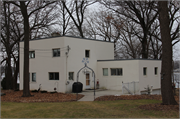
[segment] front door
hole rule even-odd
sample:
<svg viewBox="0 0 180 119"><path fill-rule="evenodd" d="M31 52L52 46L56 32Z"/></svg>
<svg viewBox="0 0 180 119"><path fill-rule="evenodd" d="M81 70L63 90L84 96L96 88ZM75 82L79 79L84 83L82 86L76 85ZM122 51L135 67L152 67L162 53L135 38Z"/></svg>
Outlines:
<svg viewBox="0 0 180 119"><path fill-rule="evenodd" d="M90 74L88 73L86 73L86 89L89 89L90 87Z"/></svg>

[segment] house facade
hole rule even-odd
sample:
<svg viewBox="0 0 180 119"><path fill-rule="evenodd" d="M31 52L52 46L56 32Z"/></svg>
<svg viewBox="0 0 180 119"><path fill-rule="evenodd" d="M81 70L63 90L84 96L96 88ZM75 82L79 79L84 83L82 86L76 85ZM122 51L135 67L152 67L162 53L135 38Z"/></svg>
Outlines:
<svg viewBox="0 0 180 119"><path fill-rule="evenodd" d="M77 72L85 65L82 62L83 58L88 59L89 63L87 65L94 71L96 76L95 83L99 82L100 88L104 88L114 90L122 90L122 82L126 82L139 81L139 91L144 90L144 87L147 87L147 85L153 85L153 88L160 88L160 72L161 60L144 60L140 59L132 60L114 60L114 43L105 41L90 39L80 38L68 36L61 36L55 37L42 39L30 40L29 44L30 44L29 50L30 66L29 72L30 82L30 90L38 89L41 85L41 90L54 91L55 88L56 91L65 93L68 92L72 92L72 87L73 83L77 81ZM87 69L83 69L79 74L79 80L83 85L83 90L87 89L94 88L94 78L91 71ZM24 89L23 88L23 72L24 42L20 42L20 90Z"/></svg>

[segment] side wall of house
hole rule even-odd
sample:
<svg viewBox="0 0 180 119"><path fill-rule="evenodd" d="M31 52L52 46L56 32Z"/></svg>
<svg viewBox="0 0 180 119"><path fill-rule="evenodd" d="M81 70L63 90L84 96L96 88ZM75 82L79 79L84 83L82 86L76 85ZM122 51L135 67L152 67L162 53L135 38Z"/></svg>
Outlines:
<svg viewBox="0 0 180 119"><path fill-rule="evenodd" d="M56 38L46 39L30 41L30 51L35 51L35 58L29 59L30 65L29 71L30 73L30 88L31 90L38 89L40 84L41 84L41 90L54 91L55 86L56 87L58 92L65 92L65 67L65 57L64 42L63 37L58 37ZM23 62L24 52L24 42L20 42L20 90L24 89L23 88L23 66L24 60ZM58 72L59 74L59 80L49 80L49 72ZM60 51L60 57L53 57L52 50L52 49L56 49L54 48L61 48ZM36 73L36 82L32 82L32 73Z"/></svg>
<svg viewBox="0 0 180 119"><path fill-rule="evenodd" d="M77 81L77 73L83 66L84 68L84 63L82 63L83 58L85 58L85 50L89 50L90 52L90 57L88 58L89 64L88 62L87 66L93 69L95 73L96 78L95 81L97 78L97 60L99 60L104 59L102 60L110 59L114 59L114 44L109 42L96 41L94 40L82 39L67 37L65 37L65 46L69 46L70 48L68 55L67 62L67 70L66 79L69 83L70 84L66 85L67 92L71 92L73 83ZM79 82L83 83L83 90L87 89L86 88L86 76L83 72L83 69L79 74ZM90 88L94 88L94 76L93 78L92 73L89 69L88 71L90 71ZM69 77L68 74L70 72L74 72L74 80L69 80L68 77Z"/></svg>
<svg viewBox="0 0 180 119"><path fill-rule="evenodd" d="M160 79L161 65L161 61L159 60L139 60L139 69L140 83L139 85L140 91L146 90L144 89L147 88L147 85L152 86L153 86L153 89L160 89ZM143 72L143 68L147 67L145 68L147 68L147 72L146 73L148 74L144 75ZM155 75L155 67L157 67L157 75Z"/></svg>
<svg viewBox="0 0 180 119"><path fill-rule="evenodd" d="M139 81L139 73L138 69L139 65L138 62L139 64L138 60L121 60L119 61L98 61L97 64L98 64L97 66L98 68L97 73L97 77L99 80L100 87L103 88L103 87L107 89L116 90L122 90L122 80L124 84L125 83L129 83L127 82L137 81L135 82ZM111 75L111 68L122 68L123 72L122 76L115 76ZM108 76L103 76L103 68L108 68Z"/></svg>

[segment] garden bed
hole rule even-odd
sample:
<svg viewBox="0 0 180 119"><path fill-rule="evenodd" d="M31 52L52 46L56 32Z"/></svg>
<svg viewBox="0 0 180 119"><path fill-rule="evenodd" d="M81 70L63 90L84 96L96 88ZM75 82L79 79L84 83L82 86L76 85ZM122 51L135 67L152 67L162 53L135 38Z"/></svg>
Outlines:
<svg viewBox="0 0 180 119"><path fill-rule="evenodd" d="M7 94L3 96L1 96L1 101L6 102L65 102L76 101L76 95L74 94L57 93L53 93L49 92L45 93L37 92L31 92L29 93L33 96L29 97L22 97L23 93L23 91L22 90L18 91L8 90L1 90L1 92ZM82 98L84 95L79 94L78 96L78 100Z"/></svg>

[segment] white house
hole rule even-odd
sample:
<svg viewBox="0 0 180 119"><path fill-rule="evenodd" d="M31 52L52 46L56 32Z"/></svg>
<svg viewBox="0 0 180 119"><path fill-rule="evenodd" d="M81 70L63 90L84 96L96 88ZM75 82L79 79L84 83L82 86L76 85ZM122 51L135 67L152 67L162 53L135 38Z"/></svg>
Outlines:
<svg viewBox="0 0 180 119"><path fill-rule="evenodd" d="M30 78L30 90L38 89L41 83L41 90L54 91L54 88L56 88L58 92L72 92L72 84L77 81L77 73L84 65L82 62L83 58L88 58L89 63L87 65L94 70L96 78L95 79L96 84L98 79L100 86L100 88L104 88L114 90L122 90L122 82L127 83L127 82L138 81L139 83L139 91L143 91L147 85L153 86L153 89L160 89L160 76L161 60L144 60L140 59L130 60L114 60L114 46L113 42L110 42L98 40L67 36L60 36L56 37L46 38L42 39L30 40L29 59L30 57L30 70L29 74ZM83 90L91 88L94 88L94 79L92 73L90 70L85 71L83 69L79 74L79 80L83 85ZM24 42L20 42L20 90L24 89L23 88L23 64Z"/></svg>

